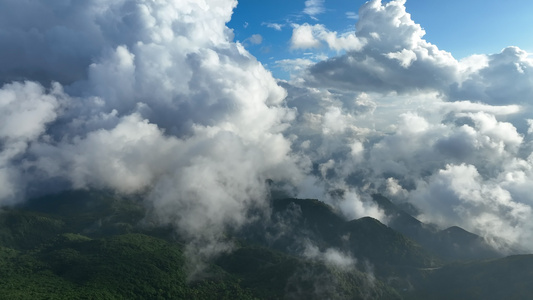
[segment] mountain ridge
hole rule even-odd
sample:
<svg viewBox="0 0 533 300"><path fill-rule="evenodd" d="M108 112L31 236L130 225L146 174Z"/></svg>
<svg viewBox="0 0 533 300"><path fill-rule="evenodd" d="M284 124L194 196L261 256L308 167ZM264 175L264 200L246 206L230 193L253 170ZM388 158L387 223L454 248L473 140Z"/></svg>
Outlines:
<svg viewBox="0 0 533 300"><path fill-rule="evenodd" d="M206 263L202 275L191 280L188 269L191 259L186 252L186 244L171 229L149 226L145 221L147 210L137 198L129 199L104 192L92 191L77 191L35 199L24 206L3 210L0 214L0 274L5 280L0 285L4 292L0 299L30 299L50 297L60 299L84 298L99 299L141 298L164 299L186 298L205 299L412 299L480 298L492 299L503 293L481 291L500 289L516 296L533 295L533 289L525 281L532 275L528 268L533 262L533 255L486 259L454 259L453 263L437 256L420 243L390 226L370 217L346 221L330 206L316 199L272 199L271 212L268 219L249 226L240 232L228 233L228 238L234 243L233 251L223 252ZM433 234L451 236L450 241L468 243L478 237L458 227L451 227ZM499 278L503 276L513 278L514 282L493 282L492 278ZM419 221L405 213L408 220L414 225ZM396 208L382 200L391 210ZM465 237L464 242L456 236Z"/></svg>

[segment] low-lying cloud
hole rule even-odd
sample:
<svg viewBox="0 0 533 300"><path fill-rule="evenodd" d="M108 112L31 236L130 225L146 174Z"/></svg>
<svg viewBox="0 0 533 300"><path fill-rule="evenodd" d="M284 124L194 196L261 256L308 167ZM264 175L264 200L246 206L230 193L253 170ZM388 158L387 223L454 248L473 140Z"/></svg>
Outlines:
<svg viewBox="0 0 533 300"><path fill-rule="evenodd" d="M22 201L27 197L62 189L110 189L127 194L144 193L149 206L160 223L174 225L182 235L192 240L215 241L226 228L237 228L250 221L249 209L266 207L268 194L267 179L290 183L302 176L297 155L292 154L290 141L282 134L294 119L295 111L282 105L286 94L267 70L239 44L232 42L232 32L225 25L230 19L236 1L201 1L161 2L124 0L112 2L90 1L68 4L54 3L44 7L38 2L3 2L1 12L17 15L4 18L2 57L1 80L5 83L0 90L1 150L0 161L0 204L6 205ZM12 53L15 48L29 51ZM84 50L79 53L72 45ZM36 190L36 186L49 188Z"/></svg>
<svg viewBox="0 0 533 300"><path fill-rule="evenodd" d="M338 34L321 24L294 24L292 47L296 49L324 47L337 51L336 56L314 63L308 60L283 64L300 68L290 81L277 81L241 44L233 42L233 31L226 26L238 1L227 0L145 1L122 0L110 2L94 1L46 4L10 0L1 2L0 93L0 206L11 205L29 197L60 189L83 188L111 189L126 194L143 193L152 212L162 224L171 224L184 236L197 242L210 241L213 252L228 248L219 238L226 228L238 228L261 216L250 214L251 209L267 207L270 179L300 197L317 197L333 205L349 219L369 215L386 222L387 217L367 196L377 191L399 202L410 202L420 210L420 219L443 226L459 225L501 245L518 245L531 252L531 218L533 202L529 190L533 183L531 100L533 93L533 59L519 47L509 47L496 54L476 55L459 60L424 39L425 32L405 11L405 1L368 1L359 11L355 33ZM307 15L319 16L323 1L309 1ZM341 256L326 251L314 254L336 260Z"/></svg>

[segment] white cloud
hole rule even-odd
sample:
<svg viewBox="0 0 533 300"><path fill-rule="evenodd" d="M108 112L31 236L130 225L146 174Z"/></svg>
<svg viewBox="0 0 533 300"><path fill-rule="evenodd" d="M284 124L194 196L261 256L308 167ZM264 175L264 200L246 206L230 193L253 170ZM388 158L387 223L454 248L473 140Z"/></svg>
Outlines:
<svg viewBox="0 0 533 300"><path fill-rule="evenodd" d="M346 16L348 19L357 20L359 19L359 15L355 12L346 12L346 14L345 12Z"/></svg>
<svg viewBox="0 0 533 300"><path fill-rule="evenodd" d="M329 248L324 251L322 251L316 246L309 242L307 242L303 253L304 257L311 259L320 261L333 266L346 270L355 268L357 260L351 257L350 255L333 248Z"/></svg>
<svg viewBox="0 0 533 300"><path fill-rule="evenodd" d="M0 4L2 22L0 60L0 205L10 205L49 188L108 188L124 193L145 192L147 204L160 222L173 225L196 246L204 245L208 252L229 248L219 237L225 229L243 226L249 221L248 209L267 206L266 178L296 186L298 196L318 197L338 208L348 219L369 215L386 222L386 216L366 197L373 192L383 192L418 206L424 220L445 226L460 225L495 241L502 240L533 250L530 221L533 205L530 189L533 184L533 139L531 126L532 60L525 51L511 46L496 54L472 56L459 61L422 38L426 32L405 12L405 1L369 1L361 8L355 32L339 34L320 24L293 25L291 49L322 49L337 51L339 56L328 59L306 54L305 58L277 61L276 66L293 70L291 82L277 81L240 43L232 43L232 31L226 27L237 1L223 0L164 2L126 0L111 2L93 0L66 4L58 3L44 6L36 2L5 1ZM309 16L317 16L323 8L323 1L308 1ZM331 262L344 260L340 254L319 252ZM265 24L277 30L280 26Z"/></svg>
<svg viewBox="0 0 533 300"><path fill-rule="evenodd" d="M374 202L370 201L366 201L362 199L357 193L352 190L348 190L341 201L337 205L340 210L345 216L348 220L352 220L361 218L367 216L372 217L384 223L388 223L386 217L384 213Z"/></svg>
<svg viewBox="0 0 533 300"><path fill-rule="evenodd" d="M360 49L316 63L287 83L288 105L298 108L300 116L291 130L297 138L296 144L306 141L309 147L297 148L324 169L318 175L326 188L353 191L360 196L370 192L383 192L400 201L412 201L421 211L421 219L444 226L459 225L483 236L495 244L507 249L511 245L533 249L530 239L531 226L526 221L533 206L533 201L524 191L525 185L531 183L531 162L530 155L533 144L528 120L531 107L527 100L531 94L531 60L525 52L515 47L510 47L497 54L472 56L459 61L423 39L425 33L419 25L414 23L406 12L403 1L393 1L383 4L379 1L369 1L360 11L360 19L354 36L367 42ZM371 113L357 115L353 99L364 95L370 98ZM365 201L354 201L350 205L336 206L345 213L353 212L371 214L372 210L364 206ZM309 28L314 39L323 43L318 32L328 32L324 26L303 24ZM467 185L453 185L448 181L437 185L437 177L452 174L445 178L459 178ZM353 155L354 145L362 145L356 148L357 156ZM455 197L457 203L448 201L448 197Z"/></svg>
<svg viewBox="0 0 533 300"><path fill-rule="evenodd" d="M402 49L401 51L388 53L385 54L388 58L397 59L402 67L407 68L415 61L417 60L417 58L416 54L412 50Z"/></svg>
<svg viewBox="0 0 533 300"><path fill-rule="evenodd" d="M24 187L25 181L23 177L24 167L19 165L21 158L31 144L45 138L46 126L55 121L59 114L62 106L67 100L60 85L54 83L48 92L41 85L32 82L16 83L3 85L0 91L0 205L11 204L22 200L25 195Z"/></svg>
<svg viewBox="0 0 533 300"><path fill-rule="evenodd" d="M330 32L322 25L294 25L302 33L306 33L308 43L302 43L301 48L318 48L320 42L328 45L330 49L350 51L345 54L316 64L308 69L307 76L301 76L307 81L309 86L317 86L355 91L378 92L389 92L393 91L403 93L420 90L442 92L450 101L467 100L495 105L508 104L526 104L531 97L531 72L533 61L526 52L516 47L505 48L501 53L489 55L474 55L458 61L453 58L450 53L440 50L434 45L423 39L425 32L420 26L414 22L406 11L403 1L391 1L385 4L375 0L368 2L360 8L360 18L357 23L355 32L339 37L334 33Z"/></svg>
<svg viewBox="0 0 533 300"><path fill-rule="evenodd" d="M308 24L298 25L294 27L291 39L291 49L302 49L317 48L321 46L321 44L319 40L314 37L313 31L314 27L319 25L312 26Z"/></svg>
<svg viewBox="0 0 533 300"><path fill-rule="evenodd" d="M303 13L308 15L312 17L315 17L316 15L324 13L325 10L324 5L324 0L306 0L305 3L305 7L303 11Z"/></svg>
<svg viewBox="0 0 533 300"><path fill-rule="evenodd" d="M298 181L302 176L297 155L291 154L291 142L282 135L296 113L282 104L286 93L267 70L238 43L232 43L232 33L226 26L237 2L232 0L162 2L129 0L110 2L93 0L68 4L52 3L45 7L37 2L2 2L0 12L3 22L2 39L9 47L0 48L0 77L3 82L21 77L30 81L2 85L0 92L0 144L0 203L4 205L23 200L26 190L32 195L67 188L102 188L124 193L143 193L159 222L174 225L181 234L195 241L191 244L208 249L228 249L219 238L226 227L237 228L251 221L246 217L250 208L263 208L267 203L267 178L285 182ZM53 80L61 82L44 89ZM73 18L59 16L60 10ZM261 39L258 34L253 40L258 43ZM43 85L31 81L39 80Z"/></svg>
<svg viewBox="0 0 533 300"><path fill-rule="evenodd" d="M306 79L311 86L326 86L347 90L388 92L393 90L403 92L415 89L440 89L453 83L458 75L458 62L448 53L439 49L421 38L426 34L420 26L411 20L410 16L406 11L402 1L391 1L382 6L381 1L369 1L361 7L355 33L345 36L345 40L340 39L335 42L327 42L333 50L345 49L350 53L321 62L310 68ZM320 28L321 35L326 36L327 29Z"/></svg>
<svg viewBox="0 0 533 300"><path fill-rule="evenodd" d="M529 134L533 133L533 119L528 119L527 122L529 126L527 133Z"/></svg>
<svg viewBox="0 0 533 300"><path fill-rule="evenodd" d="M505 189L497 182L491 180L485 181L479 174L474 166L462 164L460 165L448 165L430 178L429 182L420 184L413 196L413 201L423 209L424 213L420 217L424 220L438 223L448 227L451 221L465 228L481 234L496 246L505 248L511 246L519 245L526 246L531 250L531 231L533 227L529 221L533 215L532 206L513 200L513 194Z"/></svg>
<svg viewBox="0 0 533 300"><path fill-rule="evenodd" d="M257 45L262 43L263 41L263 37L259 34L254 34L247 39L252 44Z"/></svg>
<svg viewBox="0 0 533 300"><path fill-rule="evenodd" d="M510 115L515 114L521 111L521 106L513 104L509 105L495 106L477 102L476 103L469 101L456 101L452 102L443 102L437 105L446 112L450 111L457 112L485 112L494 115L498 116L505 115Z"/></svg>
<svg viewBox="0 0 533 300"><path fill-rule="evenodd" d="M330 31L325 28L324 25L319 24L311 25L306 23L301 25L293 24L294 29L291 39L291 49L308 49L321 47L323 42L331 49L338 52L343 51L352 51L360 50L366 42L364 39L360 39L350 32L339 35L335 32Z"/></svg>
<svg viewBox="0 0 533 300"><path fill-rule="evenodd" d="M268 26L266 27L271 28L278 31L281 31L284 26L285 28L285 24L282 24L270 22L264 22L263 21L262 26Z"/></svg>
<svg viewBox="0 0 533 300"><path fill-rule="evenodd" d="M525 187L533 184L533 139L531 127L532 63L530 55L517 47L508 47L495 54L470 56L459 61L424 39L425 31L413 21L405 9L405 1L388 1L371 0L360 9L355 33L349 34L362 43L358 47L349 50L339 42L338 34L329 31L324 25L294 25L293 39L304 36L303 42L291 44L293 48L317 49L323 47L345 50L344 54L314 63L282 85L288 90L287 105L296 109L299 114L289 129L295 150L309 158L316 166L314 186L323 186L325 191L344 191L338 199L322 197L349 217L371 215L386 221L386 216L363 199L371 192L385 193L400 201L409 201L420 209L422 219L444 227L458 225L481 235L494 244L508 250L511 245L532 251L531 243L533 200Z"/></svg>
<svg viewBox="0 0 533 300"><path fill-rule="evenodd" d="M55 120L63 97L63 92L60 85L54 84L49 94L45 93L44 88L38 84L31 82L26 82L22 83L16 82L14 83L5 85L0 91L0 138L8 141L29 141L34 140L44 133L46 124Z"/></svg>
<svg viewBox="0 0 533 300"><path fill-rule="evenodd" d="M507 47L499 53L486 56L477 56L468 61L461 61L462 65L467 65L467 67L462 67L470 70L465 77L459 84L452 86L451 95L451 99L469 99L497 105L500 104L524 104L529 103L533 92L533 86L531 83L533 79L533 59L529 57L526 52L516 47ZM476 63L471 62L475 59Z"/></svg>

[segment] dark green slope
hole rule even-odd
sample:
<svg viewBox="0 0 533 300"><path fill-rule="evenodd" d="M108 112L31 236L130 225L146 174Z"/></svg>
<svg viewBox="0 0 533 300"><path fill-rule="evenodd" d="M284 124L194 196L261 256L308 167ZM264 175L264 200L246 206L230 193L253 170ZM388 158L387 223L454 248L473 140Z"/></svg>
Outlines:
<svg viewBox="0 0 533 300"><path fill-rule="evenodd" d="M237 278L214 265L208 266L208 275L199 281L189 282L181 245L170 239L167 230L147 227L141 222L144 217L144 209L139 202L120 198L108 193L78 191L36 199L23 207L0 211L0 299L255 299L251 291L242 288Z"/></svg>
<svg viewBox="0 0 533 300"><path fill-rule="evenodd" d="M344 225L344 230L350 249L355 256L359 258L366 259L375 264L385 264L401 266L424 267L430 267L434 266L438 263L437 259L433 257L418 244L383 224L377 220L370 217L366 217L348 222Z"/></svg>
<svg viewBox="0 0 533 300"><path fill-rule="evenodd" d="M272 214L270 222L266 229L271 238L269 246L283 251L287 251L296 254L301 251L302 243L305 239L312 241L317 246L322 248L331 247L337 247L341 245L339 238L342 228L345 224L345 220L335 212L329 205L314 199L300 199L289 198L285 199L277 199L272 202ZM264 238L264 233L259 235Z"/></svg>
<svg viewBox="0 0 533 300"><path fill-rule="evenodd" d="M270 217L238 231L227 233L227 238L235 243L235 251L223 254L206 264L205 272L194 281L188 281L187 258L183 253L183 246L169 229L149 227L145 217L145 210L140 199L125 199L109 193L80 191L46 197L29 202L26 206L0 211L0 299L402 299L526 299L533 295L530 280L533 276L533 256L514 256L501 259L445 264L432 256L425 246L374 219L367 217L347 222L329 206L317 200L287 199L273 201ZM457 227L453 227L443 231L432 231L430 235L447 245L459 245L460 250L480 238ZM357 259L357 264L334 264L321 257L331 248ZM406 213L401 220L416 231L424 225ZM319 256L304 255L310 244L317 249ZM390 202L389 209L397 209Z"/></svg>
<svg viewBox="0 0 533 300"><path fill-rule="evenodd" d="M300 258L264 247L248 246L246 239L239 242L242 246L231 253L222 256L208 267L202 279L192 282L187 281L186 263L181 246L164 230L158 230L141 225L145 214L140 202L119 198L104 192L70 192L59 195L47 197L31 201L27 206L0 212L0 291L0 299L238 299L285 299L289 298L324 299L362 299L370 295L374 299L398 299L398 295L393 289L374 279L370 282L367 275L353 268L345 270L328 266L324 262ZM322 230L321 221L328 219L343 222L332 210L324 219L321 211L332 209L315 200L311 206L319 209L311 209L312 218L304 222L314 230ZM302 209L308 213L307 206Z"/></svg>
<svg viewBox="0 0 533 300"><path fill-rule="evenodd" d="M401 299L398 293L393 289L355 268L341 268L316 261L304 259L289 255L262 247L248 246L239 249L218 259L217 264L227 271L238 276L242 280L241 285L245 288L253 290L255 295L263 299Z"/></svg>
<svg viewBox="0 0 533 300"><path fill-rule="evenodd" d="M68 224L69 230L73 232L81 232L84 234L92 236L102 236L133 232L148 229L141 226L141 222L145 215L145 208L143 207L141 199L134 197L124 198L110 192L98 191L82 191L69 191L54 195L47 196L30 200L21 208L25 211L33 211L54 216L61 219L64 223Z"/></svg>
<svg viewBox="0 0 533 300"><path fill-rule="evenodd" d="M0 248L0 299L253 299L252 292L242 288L235 277L214 266L209 270L210 278L188 284L184 264L185 259L179 246L160 239L140 234L128 234L96 239L76 234L61 234L38 250L21 251L4 247Z"/></svg>
<svg viewBox="0 0 533 300"><path fill-rule="evenodd" d="M424 279L419 282L412 293L407 294L408 298L419 299L482 299L486 300L509 299L532 299L533 295L533 255L518 255L499 259L466 263L461 263L453 264L434 270L428 271Z"/></svg>
<svg viewBox="0 0 533 300"><path fill-rule="evenodd" d="M13 210L0 210L0 245L6 247L20 249L31 249L36 247L49 240L65 230L65 222L59 218L44 214L43 213Z"/></svg>

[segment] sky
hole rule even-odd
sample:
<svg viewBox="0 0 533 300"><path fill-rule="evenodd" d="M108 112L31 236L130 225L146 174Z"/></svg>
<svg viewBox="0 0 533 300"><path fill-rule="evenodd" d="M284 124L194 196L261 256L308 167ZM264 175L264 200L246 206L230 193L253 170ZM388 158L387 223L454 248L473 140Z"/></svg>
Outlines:
<svg viewBox="0 0 533 300"><path fill-rule="evenodd" d="M103 189L126 195L142 195L154 221L172 227L189 242L190 253L208 257L231 248L231 243L223 239L225 230L241 228L267 215L271 190L295 197L321 199L349 219L371 216L386 224L389 217L371 200L372 193L381 193L397 203L409 204L417 209L416 218L443 228L456 225L480 235L506 254L513 249L533 253L533 71L530 20L525 17L532 6L525 1L467 1L448 1L428 6L429 1L268 1L204 0L30 1L6 0L0 2L0 207L9 207L37 196L72 189Z"/></svg>
<svg viewBox="0 0 533 300"><path fill-rule="evenodd" d="M426 32L426 40L439 46L440 49L450 52L457 60L475 54L497 53L509 45L517 46L529 52L533 52L533 20L531 16L533 9L533 2L524 0L498 1L494 0L450 1L437 1L407 0L404 6L415 22L421 25ZM276 77L287 79L288 75L276 62L282 60L308 56L312 53L316 55L335 55L337 51L330 51L324 48L299 50L291 49L290 42L293 25L306 23L313 24L324 24L329 30L341 33L354 31L359 9L366 1L362 0L298 1L285 1L276 0L267 2L261 1L240 1L228 26L234 30L236 40L245 44L247 49L274 73ZM255 35L261 35L261 43L251 38ZM311 7L306 13L306 7ZM313 6L306 6L306 2Z"/></svg>

